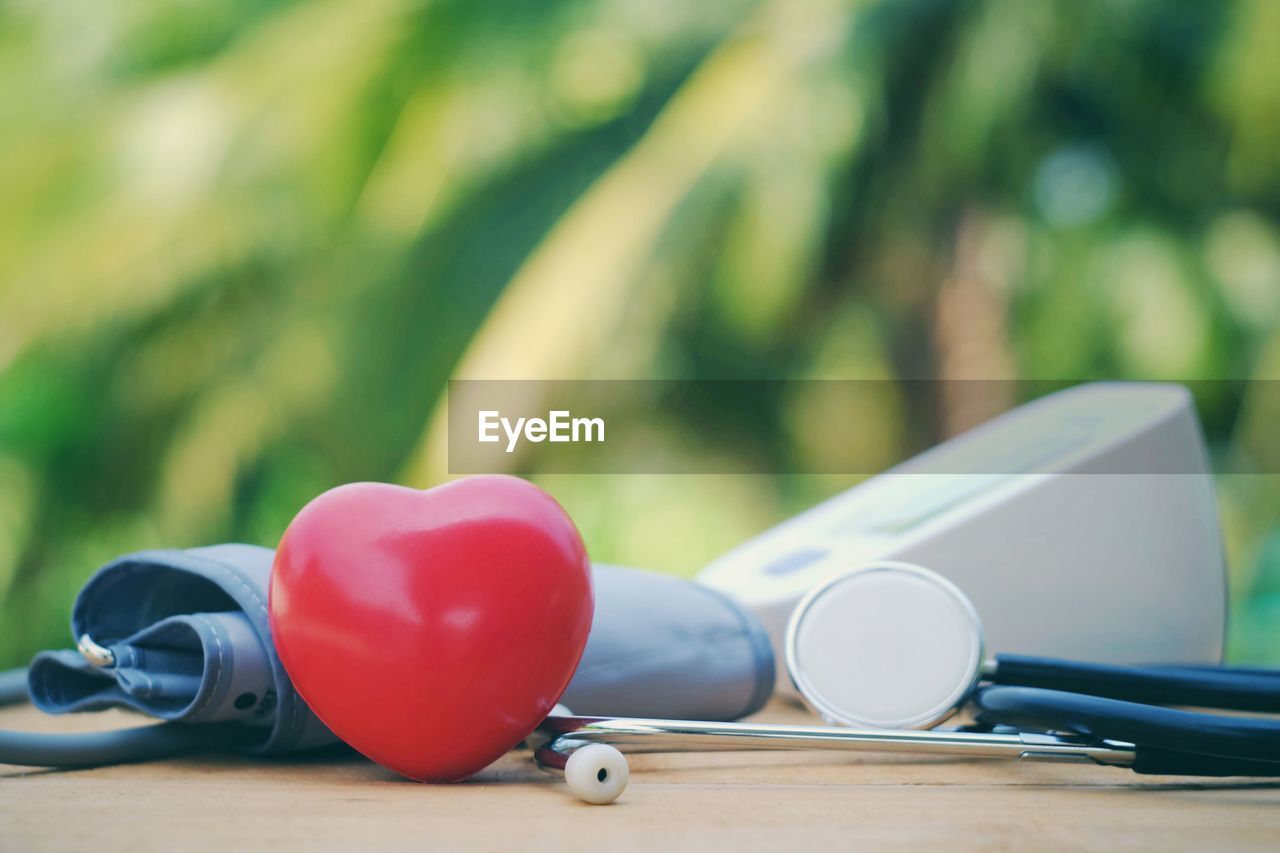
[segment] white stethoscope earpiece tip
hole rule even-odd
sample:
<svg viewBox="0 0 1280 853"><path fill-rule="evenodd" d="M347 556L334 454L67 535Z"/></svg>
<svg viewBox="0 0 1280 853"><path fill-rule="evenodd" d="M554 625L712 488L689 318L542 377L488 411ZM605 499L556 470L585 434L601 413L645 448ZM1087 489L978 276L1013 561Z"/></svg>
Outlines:
<svg viewBox="0 0 1280 853"><path fill-rule="evenodd" d="M948 718L977 684L983 660L982 626L971 602L954 584L934 572L911 564L887 561L860 566L836 576L810 591L791 615L786 638L786 663L792 682L810 707L829 722L864 728L928 728Z"/></svg>
<svg viewBox="0 0 1280 853"><path fill-rule="evenodd" d="M564 770L565 781L571 791L583 801L593 804L610 804L624 792L629 780L629 766L624 755L614 747L600 742L578 748L569 755Z"/></svg>

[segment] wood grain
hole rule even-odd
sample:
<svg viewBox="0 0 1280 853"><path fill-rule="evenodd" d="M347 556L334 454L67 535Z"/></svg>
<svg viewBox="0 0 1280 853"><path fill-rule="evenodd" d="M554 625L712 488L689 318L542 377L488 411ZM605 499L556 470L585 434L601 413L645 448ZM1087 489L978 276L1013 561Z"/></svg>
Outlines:
<svg viewBox="0 0 1280 853"><path fill-rule="evenodd" d="M534 768L527 755L517 751L466 784L436 787L404 781L357 756L339 755L267 761L231 755L208 755L148 764L68 772L0 767L0 850L243 850L264 848L523 849L611 851L628 849L709 850L989 848L993 849L1280 849L1280 783L1140 777L1123 770L1082 766L807 752L632 755L632 784L617 805L602 807L581 804L555 779ZM52 719L24 707L0 711L0 727L50 731L84 730L136 723L139 719L119 712ZM790 722L808 720L795 709L775 703L759 719Z"/></svg>

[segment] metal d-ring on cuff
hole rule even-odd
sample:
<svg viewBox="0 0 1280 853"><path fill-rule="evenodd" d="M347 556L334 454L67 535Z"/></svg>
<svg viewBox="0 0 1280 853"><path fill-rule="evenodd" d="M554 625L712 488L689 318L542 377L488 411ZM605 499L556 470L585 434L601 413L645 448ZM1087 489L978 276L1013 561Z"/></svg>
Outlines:
<svg viewBox="0 0 1280 853"><path fill-rule="evenodd" d="M96 666L106 668L113 667L116 662L115 655L110 649L99 644L92 639L89 634L85 633L80 636L77 642L77 647L81 655L90 663Z"/></svg>

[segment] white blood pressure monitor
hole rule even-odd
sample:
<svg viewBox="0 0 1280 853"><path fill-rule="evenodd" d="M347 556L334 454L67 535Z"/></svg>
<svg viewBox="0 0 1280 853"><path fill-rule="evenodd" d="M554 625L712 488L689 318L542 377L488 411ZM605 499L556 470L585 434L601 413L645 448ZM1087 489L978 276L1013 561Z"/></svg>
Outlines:
<svg viewBox="0 0 1280 853"><path fill-rule="evenodd" d="M890 559L928 567L952 581L973 603L986 629L987 654L1006 652L1120 663L1219 663L1223 651L1226 599L1224 555L1212 481L1190 394L1182 386L1153 383L1093 383L1058 392L1008 412L838 496L749 541L706 566L698 579L738 599L762 617L781 661L787 625L796 603L813 587L845 569ZM779 687L790 689L782 671Z"/></svg>

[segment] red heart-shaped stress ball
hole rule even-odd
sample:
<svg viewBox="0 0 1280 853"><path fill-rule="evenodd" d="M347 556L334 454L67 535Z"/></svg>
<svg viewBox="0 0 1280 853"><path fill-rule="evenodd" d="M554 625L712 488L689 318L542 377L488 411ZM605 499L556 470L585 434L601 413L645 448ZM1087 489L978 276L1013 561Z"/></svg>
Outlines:
<svg viewBox="0 0 1280 853"><path fill-rule="evenodd" d="M527 736L551 709L571 679L589 634L593 610L590 566L582 540L568 516L550 496L533 485L512 477L487 476L460 480L426 491L375 483L353 483L326 492L307 504L290 524L277 551L270 586L270 623L278 653L299 694L334 733L369 758L406 776L425 781L455 781L479 771Z"/></svg>

